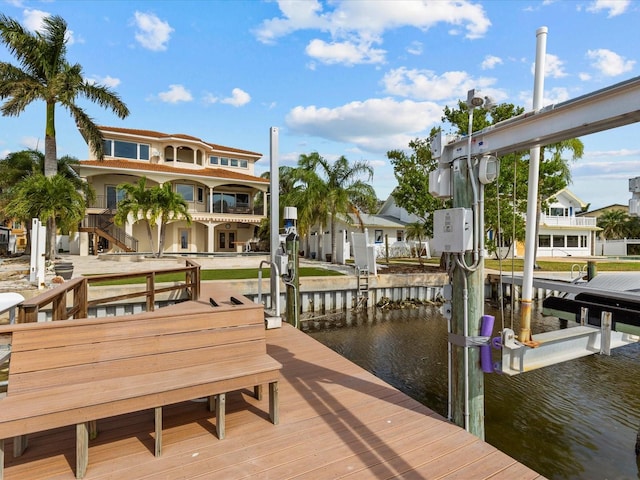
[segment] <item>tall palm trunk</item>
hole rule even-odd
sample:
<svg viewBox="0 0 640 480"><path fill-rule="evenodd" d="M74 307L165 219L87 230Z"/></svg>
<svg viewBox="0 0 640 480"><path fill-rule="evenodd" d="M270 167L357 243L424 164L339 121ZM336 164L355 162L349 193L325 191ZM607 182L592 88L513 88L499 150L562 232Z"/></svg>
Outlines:
<svg viewBox="0 0 640 480"><path fill-rule="evenodd" d="M45 177L50 178L54 177L57 173L57 150L55 128L55 103L48 100L46 108L45 150L44 173ZM56 245L57 229L55 216L52 216L47 222L47 242L46 255L50 261L55 260L56 250Z"/></svg>

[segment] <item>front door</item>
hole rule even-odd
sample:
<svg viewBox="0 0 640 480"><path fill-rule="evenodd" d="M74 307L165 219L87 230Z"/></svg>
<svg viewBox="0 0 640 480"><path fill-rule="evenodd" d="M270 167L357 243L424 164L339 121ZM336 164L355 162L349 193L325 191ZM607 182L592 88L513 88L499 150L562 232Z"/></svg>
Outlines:
<svg viewBox="0 0 640 480"><path fill-rule="evenodd" d="M224 230L218 233L218 240L217 251L225 251L230 252L235 251L236 231Z"/></svg>

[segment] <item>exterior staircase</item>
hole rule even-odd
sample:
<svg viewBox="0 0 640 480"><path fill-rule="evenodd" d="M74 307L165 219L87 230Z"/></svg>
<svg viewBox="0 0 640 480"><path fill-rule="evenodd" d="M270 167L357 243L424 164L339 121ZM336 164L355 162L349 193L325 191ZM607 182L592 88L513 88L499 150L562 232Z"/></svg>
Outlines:
<svg viewBox="0 0 640 480"><path fill-rule="evenodd" d="M134 252L138 251L138 240L134 237L126 233L123 229L116 226L113 220L113 213L107 209L101 213L86 216L79 229L80 232L85 232L92 233L107 240L112 244L120 248L126 252Z"/></svg>

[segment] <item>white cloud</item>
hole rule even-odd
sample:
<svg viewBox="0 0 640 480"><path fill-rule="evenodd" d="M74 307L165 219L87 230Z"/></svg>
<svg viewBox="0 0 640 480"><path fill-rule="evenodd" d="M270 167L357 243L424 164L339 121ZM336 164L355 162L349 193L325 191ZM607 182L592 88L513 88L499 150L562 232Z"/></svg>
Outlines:
<svg viewBox="0 0 640 480"><path fill-rule="evenodd" d="M472 78L467 72L461 71L446 72L441 75L436 75L433 71L410 69L403 67L387 72L382 80L385 88L385 92L393 95L422 100L430 100L437 101L448 100L465 99L469 89L482 89L485 94L489 94L497 100L504 98L504 94L499 91L490 89L491 85L495 83L495 79L486 77L478 78Z"/></svg>
<svg viewBox="0 0 640 480"><path fill-rule="evenodd" d="M137 30L135 34L135 39L145 48L154 51L162 51L166 50L171 34L174 30L168 23L159 19L156 15L149 13L144 13L137 11L134 14L134 19Z"/></svg>
<svg viewBox="0 0 640 480"><path fill-rule="evenodd" d="M594 13L598 13L604 10L608 10L608 16L609 18L625 13L630 4L630 0L595 0L587 7L587 11Z"/></svg>
<svg viewBox="0 0 640 480"><path fill-rule="evenodd" d="M413 41L406 49L409 54L414 55L421 55L423 52L423 46L422 42L417 41Z"/></svg>
<svg viewBox="0 0 640 480"><path fill-rule="evenodd" d="M417 102L406 100L399 102L390 98L383 98L352 102L335 108L319 108L315 106L299 106L292 109L286 117L286 126L295 133L323 138L333 141L352 143L364 151L383 153L391 149L405 149L409 142L419 134L425 135L429 128L440 121L443 107L433 102Z"/></svg>
<svg viewBox="0 0 640 480"><path fill-rule="evenodd" d="M39 10L31 9L25 9L23 12L23 22L25 27L29 30L34 32L38 32L42 31L43 23L43 19L51 15L50 13Z"/></svg>
<svg viewBox="0 0 640 480"><path fill-rule="evenodd" d="M556 87L549 90L545 90L542 101L542 107L563 102L568 100L571 98L568 89L563 87ZM531 90L519 93L519 100L526 110L531 110L533 103L533 99Z"/></svg>
<svg viewBox="0 0 640 480"><path fill-rule="evenodd" d="M586 55L586 57L594 61L590 64L601 73L606 76L616 76L632 70L636 61L628 60L612 51L607 49L598 49L596 50L588 50Z"/></svg>
<svg viewBox="0 0 640 480"><path fill-rule="evenodd" d="M386 52L384 50L372 48L371 44L364 43L355 44L349 41L328 43L318 39L313 39L306 48L307 55L326 64L332 64L341 63L346 65L350 65L368 63L380 63L384 61L384 56Z"/></svg>
<svg viewBox="0 0 640 480"><path fill-rule="evenodd" d="M567 76L567 74L564 70L564 62L556 55L547 53L545 56L545 77L554 78L561 78ZM531 73L534 74L535 72L535 63L533 63L531 67Z"/></svg>
<svg viewBox="0 0 640 480"><path fill-rule="evenodd" d="M86 81L91 84L99 84L110 88L114 88L118 86L121 82L119 78L115 78L108 75L105 77L94 76L85 78Z"/></svg>
<svg viewBox="0 0 640 480"><path fill-rule="evenodd" d="M496 65L503 64L503 60L499 57L492 55L487 55L481 64L481 68L484 70L493 69Z"/></svg>
<svg viewBox="0 0 640 480"><path fill-rule="evenodd" d="M169 103L189 102L193 100L191 93L182 85L177 84L173 84L169 86L169 90L158 94L159 99L164 102Z"/></svg>
<svg viewBox="0 0 640 480"><path fill-rule="evenodd" d="M209 93L207 92L203 98L204 103L209 104L213 104L218 102L218 97L211 93Z"/></svg>
<svg viewBox="0 0 640 480"><path fill-rule="evenodd" d="M23 12L23 21L24 27L33 32L43 32L44 23L43 20L47 17L51 16L51 13L34 9L25 9ZM74 36L74 32L67 27L65 38L67 45L72 45L77 42L83 44L83 40L78 41Z"/></svg>
<svg viewBox="0 0 640 480"><path fill-rule="evenodd" d="M3 149L5 150L0 150L0 159L5 159L11 152L12 154L11 150L7 149Z"/></svg>
<svg viewBox="0 0 640 480"><path fill-rule="evenodd" d="M31 149L36 150L44 147L44 141L42 141L37 137L25 136L20 139L19 145L25 149Z"/></svg>
<svg viewBox="0 0 640 480"><path fill-rule="evenodd" d="M232 96L222 99L220 103L228 104L233 106L238 107L245 105L250 102L251 96L246 92L239 88L234 88L232 91Z"/></svg>
<svg viewBox="0 0 640 480"><path fill-rule="evenodd" d="M578 75L579 79L582 81L588 81L592 79L591 75L585 72L580 72Z"/></svg>
<svg viewBox="0 0 640 480"><path fill-rule="evenodd" d="M339 1L323 4L316 0L301 2L293 2L289 0L279 0L278 4L281 12L281 16L264 21L254 33L260 42L273 43L279 38L300 30L317 30L326 34L328 39L315 39L307 47L307 53L316 55L325 63L384 63L384 50L371 48L375 44L381 44L384 31L407 27L412 27L425 31L442 23L454 26L450 33L457 35L463 30L467 38L473 39L483 37L491 24L482 6L466 1L441 0L420 2L412 0L377 0L373 9L369 2L357 1Z"/></svg>

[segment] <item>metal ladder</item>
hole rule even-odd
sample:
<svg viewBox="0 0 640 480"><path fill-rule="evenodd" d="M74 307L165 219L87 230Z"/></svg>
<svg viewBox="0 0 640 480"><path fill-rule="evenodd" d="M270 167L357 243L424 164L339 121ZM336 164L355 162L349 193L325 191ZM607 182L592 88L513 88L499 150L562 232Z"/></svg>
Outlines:
<svg viewBox="0 0 640 480"><path fill-rule="evenodd" d="M357 287L357 296L355 308L356 310L361 308L366 309L368 305L369 295L369 272L368 268L361 268L356 265Z"/></svg>

